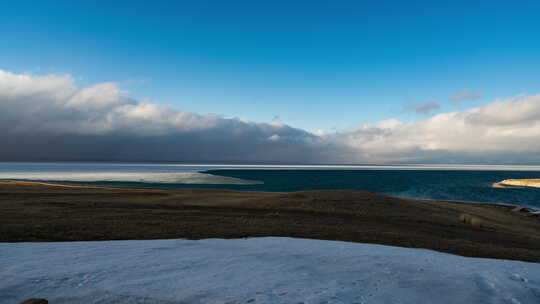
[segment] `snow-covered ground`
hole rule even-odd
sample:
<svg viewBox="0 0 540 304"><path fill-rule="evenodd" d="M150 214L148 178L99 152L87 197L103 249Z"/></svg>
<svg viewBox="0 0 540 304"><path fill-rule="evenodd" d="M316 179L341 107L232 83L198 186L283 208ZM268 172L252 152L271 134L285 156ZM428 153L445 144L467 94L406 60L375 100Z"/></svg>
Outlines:
<svg viewBox="0 0 540 304"><path fill-rule="evenodd" d="M0 243L0 303L14 303L30 297L46 297L53 303L309 303L540 303L540 264L501 260L468 258L431 251L366 244L286 238L254 238L231 240L214 239L195 241L183 240L122 241L54 243Z"/></svg>

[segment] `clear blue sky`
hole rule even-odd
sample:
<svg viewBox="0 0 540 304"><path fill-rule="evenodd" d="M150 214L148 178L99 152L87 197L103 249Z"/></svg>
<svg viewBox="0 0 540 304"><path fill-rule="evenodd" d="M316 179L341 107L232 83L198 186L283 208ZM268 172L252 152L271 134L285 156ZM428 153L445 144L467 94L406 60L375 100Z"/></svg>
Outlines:
<svg viewBox="0 0 540 304"><path fill-rule="evenodd" d="M260 121L278 120L293 126L307 129L340 130L393 117L404 120L418 120L426 116L405 109L411 104L439 103L441 107L435 112L458 110L514 95L540 93L540 1L368 1L115 1L2 1L0 13L0 69L16 72L72 74L82 86L107 81L118 82L133 97L171 105L175 108L202 113L214 113ZM482 98L456 103L449 102L453 95L465 89L479 93Z"/></svg>

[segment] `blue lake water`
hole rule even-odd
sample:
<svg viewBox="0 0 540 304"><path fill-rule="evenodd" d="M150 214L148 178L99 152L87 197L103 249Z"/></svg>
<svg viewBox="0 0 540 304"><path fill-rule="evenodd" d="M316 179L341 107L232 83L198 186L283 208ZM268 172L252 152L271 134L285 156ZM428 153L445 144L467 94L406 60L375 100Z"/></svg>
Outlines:
<svg viewBox="0 0 540 304"><path fill-rule="evenodd" d="M540 207L540 189L528 188L493 188L492 184L508 178L540 178L540 167L519 166L515 167L501 166L274 166L250 165L149 164L79 163L0 163L0 179L34 180L103 185L169 188L213 188L252 191L272 191L281 192L317 189L356 189L404 197L427 199L468 201L516 204Z"/></svg>

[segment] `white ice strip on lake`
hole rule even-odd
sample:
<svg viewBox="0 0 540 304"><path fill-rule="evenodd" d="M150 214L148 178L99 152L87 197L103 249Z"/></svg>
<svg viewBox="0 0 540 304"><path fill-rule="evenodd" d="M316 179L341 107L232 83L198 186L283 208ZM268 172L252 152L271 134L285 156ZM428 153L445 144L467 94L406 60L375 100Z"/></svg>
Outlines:
<svg viewBox="0 0 540 304"><path fill-rule="evenodd" d="M0 179L8 179L38 181L73 182L128 182L151 183L188 184L216 184L239 185L249 185L260 184L263 182L247 180L237 178L194 172L0 172Z"/></svg>
<svg viewBox="0 0 540 304"><path fill-rule="evenodd" d="M504 260L469 258L420 249L412 249L368 244L286 238L253 238L249 239L165 240L46 243L0 243L0 303L10 304L34 297L48 298L51 303L305 303L536 303L540 303L540 264Z"/></svg>

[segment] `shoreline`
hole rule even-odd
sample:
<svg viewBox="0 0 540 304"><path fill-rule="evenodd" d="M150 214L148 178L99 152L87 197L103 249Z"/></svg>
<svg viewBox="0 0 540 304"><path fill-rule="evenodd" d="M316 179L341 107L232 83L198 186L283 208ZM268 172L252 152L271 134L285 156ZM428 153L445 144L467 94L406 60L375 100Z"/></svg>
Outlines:
<svg viewBox="0 0 540 304"><path fill-rule="evenodd" d="M281 191L277 192L273 191L261 191L239 190L234 190L215 188L186 188L178 189L163 187L139 187L121 186L115 187L100 185L89 185L76 183L54 182L48 182L25 180L0 179L0 185L13 185L46 186L70 188L107 189L116 190L139 191L153 190L174 191L194 190L223 191L235 191L249 193L265 193L284 194L298 192L305 192L303 191L293 191L285 192ZM472 204L489 205L497 205L509 207L527 207L525 208L536 209L532 206L515 204L509 203L485 202L462 200L441 200L426 198L405 197L388 195L397 198L407 200L409 199L421 201L456 203ZM515 186L506 186L500 182L492 183L492 187L510 188ZM363 190L345 189L344 188L336 191L361 191ZM372 192L381 195L385 195L387 194L378 193ZM307 191L320 191L318 190L304 190Z"/></svg>
<svg viewBox="0 0 540 304"><path fill-rule="evenodd" d="M53 182L30 181L22 180L0 180L0 184L7 185L13 185L44 186L56 187L73 188L78 188L101 189L127 189L136 190L139 188L121 187L115 187L101 186L97 185L95 186L79 184L73 183L75 184L69 184L58 182L59 183Z"/></svg>
<svg viewBox="0 0 540 304"><path fill-rule="evenodd" d="M92 186L4 180L0 182L0 242L45 242L152 239L191 239L265 237L290 237L379 244L393 246L429 249L466 256L506 259L540 262L540 217L523 212L512 212L514 205L502 205L483 203L455 202L401 198L355 190L318 190L283 193L206 189L164 189Z"/></svg>
<svg viewBox="0 0 540 304"><path fill-rule="evenodd" d="M248 193L265 193L282 194L293 193L296 191L286 192L262 191L234 190L210 188L194 188L174 189L163 187L135 187L125 186L113 187L101 185L89 185L74 183L50 182L46 182L25 180L0 180L0 184L38 185L71 188L105 189L118 190L138 191L153 190L151 189L168 191L169 190L175 191L190 190L207 190L238 191ZM394 196L397 198L408 200L409 199L421 201L455 203L504 206L510 208L521 207L533 211L540 211L539 207L520 204L489 202L484 202L460 200L441 200L425 198L419 198ZM492 187L509 188L516 188L520 186L503 185L502 182L492 183ZM379 194L383 196L387 194Z"/></svg>
<svg viewBox="0 0 540 304"><path fill-rule="evenodd" d="M492 186L498 188L510 188L517 187L536 188L540 188L540 179L507 179L493 184Z"/></svg>

